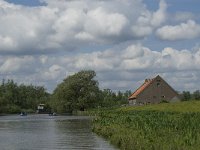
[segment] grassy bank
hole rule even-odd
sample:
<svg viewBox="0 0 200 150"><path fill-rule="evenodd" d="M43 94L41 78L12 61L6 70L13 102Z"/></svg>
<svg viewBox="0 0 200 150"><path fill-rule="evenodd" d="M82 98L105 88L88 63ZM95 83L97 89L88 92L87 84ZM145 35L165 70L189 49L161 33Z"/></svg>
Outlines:
<svg viewBox="0 0 200 150"><path fill-rule="evenodd" d="M99 110L95 112L96 118L94 122L93 130L98 134L110 140L112 144L116 145L121 149L132 150L136 149L137 150L143 149L170 150L194 150L199 149L200 145L200 102L196 101L189 102L185 102L169 104L162 104L145 106L131 107L116 108L111 110Z"/></svg>

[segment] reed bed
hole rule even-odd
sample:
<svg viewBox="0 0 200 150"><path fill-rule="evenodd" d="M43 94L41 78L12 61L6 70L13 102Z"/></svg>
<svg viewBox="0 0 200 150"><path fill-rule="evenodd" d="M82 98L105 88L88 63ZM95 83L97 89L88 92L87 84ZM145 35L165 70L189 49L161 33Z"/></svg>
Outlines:
<svg viewBox="0 0 200 150"><path fill-rule="evenodd" d="M109 110L101 110L95 111L96 116L93 122L93 131L98 134L110 140L110 142L118 147L123 150L195 150L200 149L200 102L190 102L184 103L180 103L172 104L162 104L151 106L133 107L129 107L117 108Z"/></svg>

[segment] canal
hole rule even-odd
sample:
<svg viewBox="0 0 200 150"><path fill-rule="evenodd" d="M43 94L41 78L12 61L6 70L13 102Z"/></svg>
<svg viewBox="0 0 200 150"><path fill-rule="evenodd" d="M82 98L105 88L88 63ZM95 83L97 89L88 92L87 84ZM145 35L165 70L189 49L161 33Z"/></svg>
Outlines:
<svg viewBox="0 0 200 150"><path fill-rule="evenodd" d="M86 116L50 116L43 114L45 115L36 115L20 116L16 115L10 116L0 116L0 149L3 150L117 150L112 146L107 141L93 133L91 129L91 118Z"/></svg>

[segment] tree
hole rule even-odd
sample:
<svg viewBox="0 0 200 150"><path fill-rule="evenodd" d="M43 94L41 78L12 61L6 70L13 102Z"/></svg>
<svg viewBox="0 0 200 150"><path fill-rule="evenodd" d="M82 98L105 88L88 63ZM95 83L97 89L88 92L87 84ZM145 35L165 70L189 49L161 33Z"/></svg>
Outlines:
<svg viewBox="0 0 200 150"><path fill-rule="evenodd" d="M116 97L115 93L113 93L111 89L103 89L105 90L101 91L101 102L98 104L102 107L111 107L115 105L116 105Z"/></svg>
<svg viewBox="0 0 200 150"><path fill-rule="evenodd" d="M200 91L199 90L196 90L195 92L194 90L193 97L195 100L200 100Z"/></svg>
<svg viewBox="0 0 200 150"><path fill-rule="evenodd" d="M182 95L183 97L183 101L186 101L191 100L191 95L189 91L183 91Z"/></svg>
<svg viewBox="0 0 200 150"><path fill-rule="evenodd" d="M34 111L36 110L36 106L40 103L42 103L46 104L48 100L49 96L49 95L44 88L45 87L40 86L26 85L22 85L24 84L19 85L12 80L7 80L6 82L4 79L0 85L0 113L13 113L20 112L21 109L28 109Z"/></svg>
<svg viewBox="0 0 200 150"><path fill-rule="evenodd" d="M87 71L81 71L73 75L69 76L65 79L64 79L62 83L58 85L56 89L54 90L52 98L52 102L51 104L54 109L59 112L71 112L74 110L84 110L88 108L93 108L97 106L97 102L99 99L100 94L99 90L98 83L94 78L95 78L96 74L94 71L90 70L85 70Z"/></svg>

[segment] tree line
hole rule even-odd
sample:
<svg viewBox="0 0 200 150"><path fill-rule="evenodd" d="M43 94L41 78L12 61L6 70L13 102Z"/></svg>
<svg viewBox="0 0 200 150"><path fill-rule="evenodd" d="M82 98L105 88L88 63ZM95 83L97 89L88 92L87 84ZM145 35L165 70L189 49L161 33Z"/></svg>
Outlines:
<svg viewBox="0 0 200 150"><path fill-rule="evenodd" d="M131 91L129 90L122 92L121 91L115 92L109 89L105 89L101 90L99 87L99 83L96 79L96 75L95 71L91 70L83 70L65 78L55 89L52 94L48 93L43 86L39 86L20 84L15 83L13 80L7 80L6 82L4 79L0 85L0 113L17 113L21 111L31 112L35 112L38 104L45 104L47 111L56 112L60 113L71 112L75 110L80 110L82 111L93 108L106 107L120 106L128 103L128 98L131 94ZM188 91L184 91L180 94L183 101L192 100L200 100L200 94L199 90L192 93Z"/></svg>
<svg viewBox="0 0 200 150"><path fill-rule="evenodd" d="M35 111L38 104L41 103L47 103L50 97L50 95L46 90L44 87L40 86L27 85L21 84L19 85L12 80L3 80L1 84L0 85L0 113L20 113L18 112L23 111L33 112Z"/></svg>
<svg viewBox="0 0 200 150"><path fill-rule="evenodd" d="M52 94L48 93L46 89L42 86L27 85L23 84L18 84L12 80L2 80L0 87L0 113L18 113L22 111L31 112L36 112L37 106L39 104L44 104L48 112L53 111L60 113L71 112L75 110L83 110L91 108L106 107L110 107L125 104L127 104L127 99L131 92L132 91L120 92L122 91L114 92L109 89L100 90L98 81L95 79L96 73L90 69L86 71L81 71L64 79L62 83L58 84L56 88Z"/></svg>
<svg viewBox="0 0 200 150"><path fill-rule="evenodd" d="M197 90L192 93L189 91L184 91L180 94L182 99L182 101L196 100L200 100L200 91L198 90Z"/></svg>

